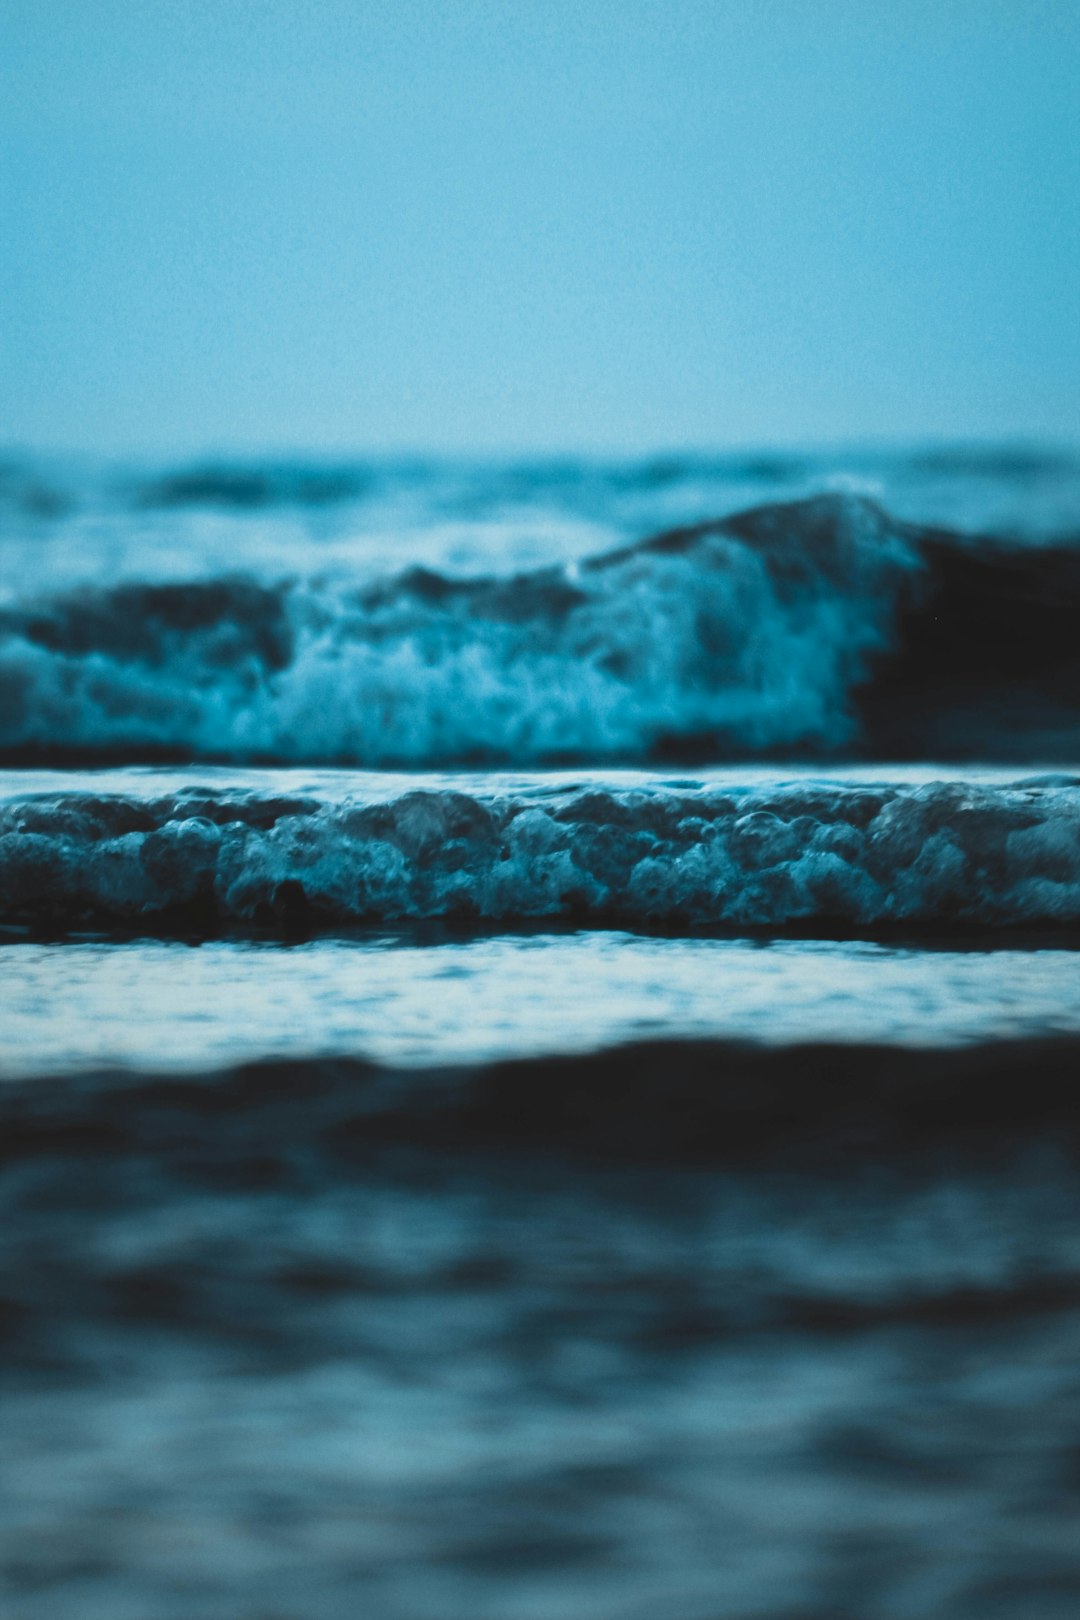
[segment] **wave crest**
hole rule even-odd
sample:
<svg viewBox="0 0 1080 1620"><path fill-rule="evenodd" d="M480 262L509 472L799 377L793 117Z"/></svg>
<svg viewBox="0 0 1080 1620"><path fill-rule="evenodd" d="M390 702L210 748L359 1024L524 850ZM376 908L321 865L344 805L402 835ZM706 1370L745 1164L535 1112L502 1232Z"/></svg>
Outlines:
<svg viewBox="0 0 1080 1620"><path fill-rule="evenodd" d="M499 579L456 579L417 566L373 585L300 579L271 585L230 578L187 584L137 585L16 605L0 612L0 751L8 760L132 758L340 763L367 766L774 757L1073 758L1077 746L1080 674L1074 626L1080 605L1080 552L1070 548L1008 547L900 525L870 501L848 493L757 509L572 564Z"/></svg>
<svg viewBox="0 0 1080 1620"><path fill-rule="evenodd" d="M854 733L850 694L888 640L897 589L920 565L917 555L874 506L853 498L830 498L666 536L564 569L545 569L506 580L456 580L417 567L366 589L296 581L270 587L233 579L183 585L131 586L10 608L0 617L0 745L10 757L53 754L337 761L377 766L445 761L648 758L706 746L727 755L781 748L842 746Z"/></svg>
<svg viewBox="0 0 1080 1620"><path fill-rule="evenodd" d="M30 799L0 808L0 923L10 928L280 935L434 921L480 930L565 925L675 931L860 931L1027 928L1069 928L1080 926L1080 785L1059 780L1004 788L939 783L914 788L813 786L771 789L592 790L546 798L512 795L485 801L460 791L418 789L379 805L196 790L151 801L72 794Z"/></svg>

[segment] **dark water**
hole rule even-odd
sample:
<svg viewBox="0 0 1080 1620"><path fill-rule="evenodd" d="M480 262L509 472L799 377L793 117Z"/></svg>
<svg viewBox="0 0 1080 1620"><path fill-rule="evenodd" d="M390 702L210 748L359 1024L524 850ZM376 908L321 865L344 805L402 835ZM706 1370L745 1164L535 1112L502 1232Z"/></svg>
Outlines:
<svg viewBox="0 0 1080 1620"><path fill-rule="evenodd" d="M656 1045L583 1058L407 1074L343 1061L289 1062L203 1076L11 1082L5 1092L6 1407L2 1533L9 1613L24 1615L644 1614L654 1604L688 1615L1069 1615L1080 1590L1077 1339L1080 1305L1075 1041L902 1055L887 1049Z"/></svg>
<svg viewBox="0 0 1080 1620"><path fill-rule="evenodd" d="M7 457L0 486L0 1204L3 1447L0 1453L0 1610L18 1620L474 1620L649 1620L1071 1617L1080 1611L1080 1112L1080 653L1080 462L1058 451L1019 449L529 464L260 462L123 468Z"/></svg>

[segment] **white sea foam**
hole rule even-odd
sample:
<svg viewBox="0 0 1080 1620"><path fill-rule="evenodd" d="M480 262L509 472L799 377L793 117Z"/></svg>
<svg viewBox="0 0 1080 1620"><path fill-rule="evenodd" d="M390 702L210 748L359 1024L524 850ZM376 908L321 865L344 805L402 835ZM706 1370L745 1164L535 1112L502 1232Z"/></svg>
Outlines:
<svg viewBox="0 0 1080 1620"><path fill-rule="evenodd" d="M290 933L439 919L472 929L559 923L652 930L971 928L1080 927L1080 784L1062 776L1005 787L964 781L876 787L806 782L782 785L637 788L475 795L450 787L418 788L382 802L195 789L154 799L72 793L11 799L0 808L0 918L8 926L190 929L205 936L254 929Z"/></svg>
<svg viewBox="0 0 1080 1620"><path fill-rule="evenodd" d="M198 757L342 760L366 765L419 764L448 759L638 758L703 739L727 755L798 746L841 748L854 736L851 694L890 639L897 597L922 564L916 547L870 503L838 496L761 518L751 534L724 525L505 580L459 580L416 568L380 584L362 587L310 580L268 586L235 578L168 586L128 585L12 607L0 619L0 746L8 752L183 753Z"/></svg>

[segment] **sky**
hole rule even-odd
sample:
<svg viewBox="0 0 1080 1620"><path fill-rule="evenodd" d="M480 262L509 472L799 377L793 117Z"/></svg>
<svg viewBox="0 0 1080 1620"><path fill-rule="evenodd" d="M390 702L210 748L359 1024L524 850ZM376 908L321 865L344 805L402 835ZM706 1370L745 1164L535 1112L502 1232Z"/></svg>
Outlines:
<svg viewBox="0 0 1080 1620"><path fill-rule="evenodd" d="M1078 439L1080 425L1080 0L520 0L0 0L0 443L101 453L233 450L609 451L947 439Z"/></svg>

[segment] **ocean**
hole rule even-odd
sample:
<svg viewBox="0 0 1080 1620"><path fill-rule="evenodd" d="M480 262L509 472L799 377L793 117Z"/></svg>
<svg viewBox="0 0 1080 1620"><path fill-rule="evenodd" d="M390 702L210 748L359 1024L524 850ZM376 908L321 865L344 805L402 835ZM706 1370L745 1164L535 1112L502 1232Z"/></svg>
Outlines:
<svg viewBox="0 0 1080 1620"><path fill-rule="evenodd" d="M230 458L151 466L9 453L0 465L0 1380L0 1601L15 1620L772 1620L1071 1620L1080 1610L1080 957L1080 456L1031 444L609 460Z"/></svg>

